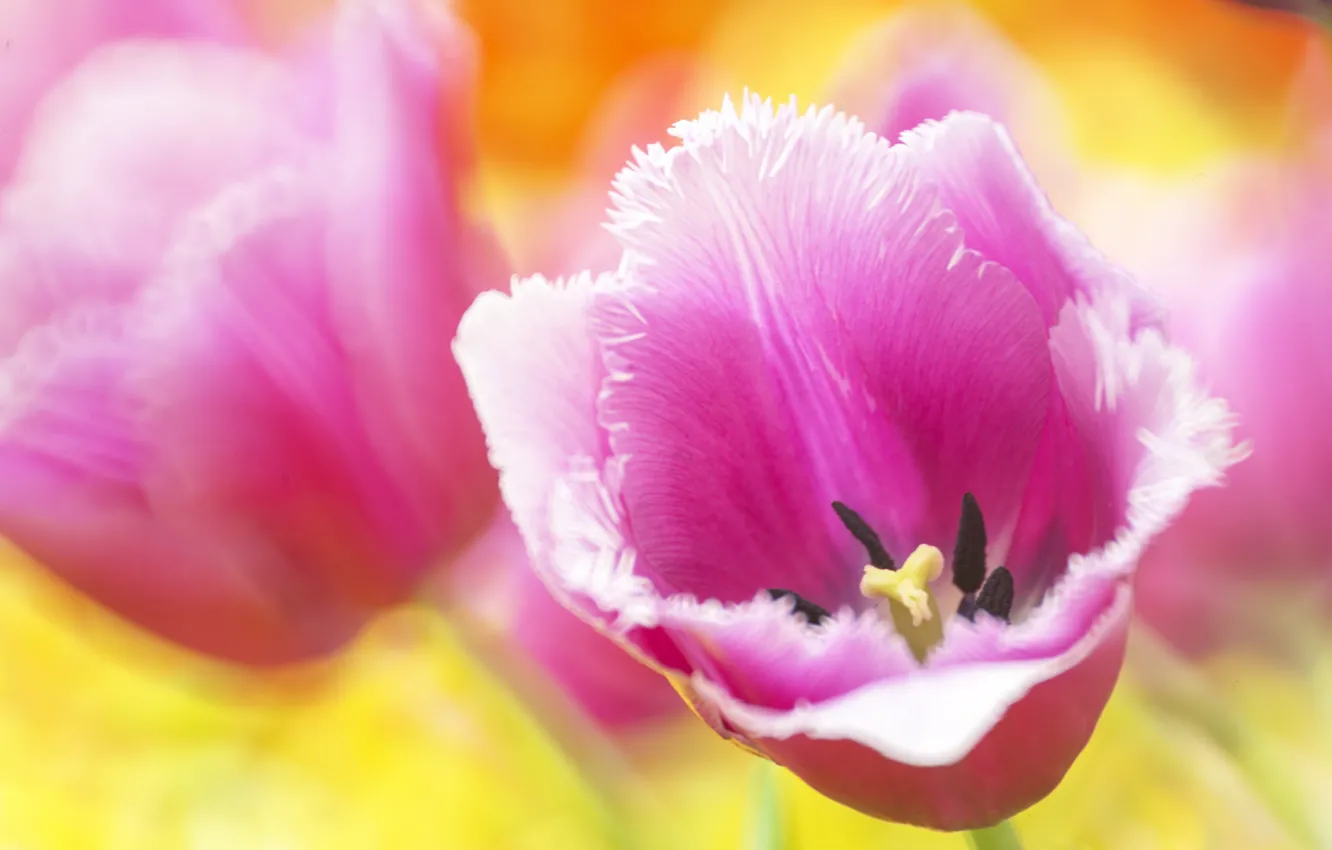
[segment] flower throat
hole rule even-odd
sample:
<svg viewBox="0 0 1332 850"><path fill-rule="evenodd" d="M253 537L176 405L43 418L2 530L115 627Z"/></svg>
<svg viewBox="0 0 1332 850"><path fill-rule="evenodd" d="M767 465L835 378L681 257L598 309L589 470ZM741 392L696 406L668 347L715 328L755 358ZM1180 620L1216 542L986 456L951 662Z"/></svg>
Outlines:
<svg viewBox="0 0 1332 850"><path fill-rule="evenodd" d="M878 535L860 515L841 502L833 502L832 507L843 524L866 550L869 559L860 582L860 591L866 597L887 606L887 612L897 631L904 637L917 660L923 662L929 651L943 639L943 625L936 600L930 589L931 583L941 575L945 566L944 556L937 547L922 544L898 567ZM963 496L957 536L951 563L953 585L963 594L956 613L972 621L979 610L1004 621L1008 621L1014 598L1014 587L1012 573L1001 565L987 574L986 556L987 538L983 516L974 495L968 493ZM827 610L789 590L769 589L772 598L792 597L795 611L816 626L830 615Z"/></svg>

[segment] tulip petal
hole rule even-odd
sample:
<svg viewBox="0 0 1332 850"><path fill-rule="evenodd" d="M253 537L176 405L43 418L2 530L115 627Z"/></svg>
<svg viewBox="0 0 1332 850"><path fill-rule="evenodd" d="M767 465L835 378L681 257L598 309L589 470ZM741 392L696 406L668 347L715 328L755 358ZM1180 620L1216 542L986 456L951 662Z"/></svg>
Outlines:
<svg viewBox="0 0 1332 850"><path fill-rule="evenodd" d="M217 0L65 0L61 2L7 2L0 5L0 33L4 34L5 74L0 75L0 126L6 129L0 137L0 183L8 183L22 144L28 123L49 87L101 44L128 37L164 36L227 39L240 32L233 10Z"/></svg>
<svg viewBox="0 0 1332 850"><path fill-rule="evenodd" d="M412 502L429 507L433 517L449 517L459 529L458 542L479 528L495 506L493 472L484 460L484 438L467 402L467 389L449 351L452 332L475 291L500 281L474 279L495 269L476 265L482 237L471 231L460 210L455 170L441 166L439 150L442 135L461 131L440 121L441 96L471 72L464 60L445 67L440 63L464 50L457 27L418 3L395 0L356 0L340 16L333 42L335 147L330 202L329 271L334 318L353 355L347 361L375 451L403 481L431 487Z"/></svg>
<svg viewBox="0 0 1332 850"><path fill-rule="evenodd" d="M145 283L170 240L177 218L225 185L276 158L304 159L308 146L289 119L300 112L299 100L276 64L251 54L215 46L140 42L112 46L86 62L50 96L33 126L0 225L0 273L15 288L0 324L0 353L12 352L24 330L73 306L89 302L124 303Z"/></svg>
<svg viewBox="0 0 1332 850"><path fill-rule="evenodd" d="M345 367L348 355L332 321L325 282L325 224L320 196L297 177L281 169L227 191L184 226L181 241L145 305L147 348L138 384L159 463L148 474L156 497L184 503L198 512L235 518L274 541L295 562L316 566L330 589L367 608L403 597L433 551L396 483L377 462L367 441Z"/></svg>
<svg viewBox="0 0 1332 850"><path fill-rule="evenodd" d="M788 587L827 607L854 600L863 556L828 507L837 499L866 514L892 551L907 552L920 542L941 545L954 534L961 494L973 491L1000 529L1015 520L1020 493L1039 439L1050 386L1050 366L1041 318L1025 289L1004 271L962 250L950 216L941 215L904 154L831 110L799 114L749 98L738 113L730 107L675 130L685 142L673 150L651 149L617 181L617 232L629 251L626 272L638 286L623 297L599 303L600 334L614 369L599 408L617 454L626 458L624 492L643 566L675 589L729 601L746 600L763 587Z"/></svg>
<svg viewBox="0 0 1332 850"><path fill-rule="evenodd" d="M595 290L615 286L612 277L583 275L551 282L540 276L514 281L510 295L492 291L478 297L459 325L453 348L488 438L490 460L500 472L500 490L528 547L538 558L548 558L555 544L550 526L558 482L576 473L579 464L599 474L610 453L607 443L596 422L596 397L605 372L591 328L590 308Z"/></svg>
<svg viewBox="0 0 1332 850"><path fill-rule="evenodd" d="M308 591L302 578L262 543L234 534L223 546L224 529L181 520L177 504L155 505L140 483L149 454L126 383L133 350L121 311L99 310L80 312L30 334L20 352L5 362L3 378L9 388L0 417L0 476L7 482L0 494L0 533L73 585L114 610L187 647L253 663L266 663L323 652L345 639L350 623L330 614L330 606L296 605Z"/></svg>
<svg viewBox="0 0 1332 850"><path fill-rule="evenodd" d="M942 122L930 122L903 136L902 142L916 154L918 166L940 192L942 204L955 213L968 247L1008 268L1026 286L1039 306L1047 325L1054 325L1064 304L1078 296L1089 297L1104 291L1137 292L1137 286L1124 273L1106 261L1075 228L1056 214L1023 162L1006 130L990 118L972 113L959 113ZM1134 307L1140 324L1157 321L1154 304L1144 295L1136 296L1142 301Z"/></svg>

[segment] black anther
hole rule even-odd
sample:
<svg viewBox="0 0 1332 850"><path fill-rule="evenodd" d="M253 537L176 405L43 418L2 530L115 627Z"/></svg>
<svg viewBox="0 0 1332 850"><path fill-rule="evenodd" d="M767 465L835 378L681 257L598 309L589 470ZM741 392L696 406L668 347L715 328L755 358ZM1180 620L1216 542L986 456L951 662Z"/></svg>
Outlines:
<svg viewBox="0 0 1332 850"><path fill-rule="evenodd" d="M1012 575L1006 568L1001 566L995 569L986 581L976 600L976 608L1008 622L1014 599L1014 581Z"/></svg>
<svg viewBox="0 0 1332 850"><path fill-rule="evenodd" d="M893 570L897 568L878 535L860 515L841 502L835 501L831 504L839 518L851 534L864 546L868 553L870 565L880 569Z"/></svg>
<svg viewBox="0 0 1332 850"><path fill-rule="evenodd" d="M830 616L827 610L792 591L784 589L768 589L768 593L772 599L776 600L785 597L791 597L794 602L794 612L803 615L810 625L817 625Z"/></svg>
<svg viewBox="0 0 1332 850"><path fill-rule="evenodd" d="M956 541L951 565L954 585L966 595L980 590L985 580L987 536L983 517L979 506L972 493L966 493L963 497Z"/></svg>

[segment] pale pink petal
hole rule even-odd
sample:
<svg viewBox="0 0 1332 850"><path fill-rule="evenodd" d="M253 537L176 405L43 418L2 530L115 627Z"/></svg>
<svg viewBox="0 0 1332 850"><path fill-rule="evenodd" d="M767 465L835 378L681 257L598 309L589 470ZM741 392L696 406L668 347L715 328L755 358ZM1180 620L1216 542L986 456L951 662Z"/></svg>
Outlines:
<svg viewBox="0 0 1332 850"><path fill-rule="evenodd" d="M551 282L539 277L514 282L511 295L493 292L480 295L461 321L453 347L487 437L491 461L500 472L500 487L518 528L535 556L547 558L553 545L550 529L556 483L576 472L580 462L598 471L609 456L607 442L596 421L596 397L605 371L591 329L590 306L595 289L613 285L611 279L585 276Z"/></svg>
<svg viewBox="0 0 1332 850"><path fill-rule="evenodd" d="M233 9L219 0L59 0L13 0L0 5L0 42L3 46L5 72L0 80L0 184L9 181L33 113L50 87L101 45L123 38L141 36L229 40L240 33Z"/></svg>
<svg viewBox="0 0 1332 850"><path fill-rule="evenodd" d="M10 288L5 314L0 319L0 354L12 351L26 328L84 303L125 302L142 286L169 243L178 218L224 186L276 158L305 159L309 146L294 119L302 113L301 98L277 65L262 57L217 46L140 42L112 46L84 64L50 96L32 128L0 222L0 272Z"/></svg>

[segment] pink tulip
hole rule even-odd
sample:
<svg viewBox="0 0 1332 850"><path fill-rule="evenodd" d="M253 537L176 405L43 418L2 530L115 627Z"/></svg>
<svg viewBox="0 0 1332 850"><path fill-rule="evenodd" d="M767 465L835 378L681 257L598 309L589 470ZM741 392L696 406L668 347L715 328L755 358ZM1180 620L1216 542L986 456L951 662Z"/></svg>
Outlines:
<svg viewBox="0 0 1332 850"><path fill-rule="evenodd" d="M439 160L439 145L459 132L441 124L440 102L467 78L466 39L455 23L410 0L346 0L316 48L283 61L252 49L178 40L122 41L93 53L46 92L23 141L0 221L0 387L0 533L61 576L114 610L187 647L238 662L264 664L308 658L336 647L379 607L406 597L426 570L463 547L492 511L494 482L462 379L447 352L451 332L493 256L458 211L456 168ZM127 0L111 10L143 9Z"/></svg>
<svg viewBox="0 0 1332 850"><path fill-rule="evenodd" d="M1252 456L1237 468L1228 487L1201 495L1144 557L1139 582L1142 615L1178 647L1196 654L1237 642L1264 640L1284 625L1265 602L1275 593L1311 599L1332 589L1332 526L1327 517L1332 498L1332 444L1326 423L1332 414L1332 342L1325 329L1332 320L1332 274L1325 257L1332 231L1332 117L1327 105L1332 88L1332 66L1315 51L1294 99L1292 113L1302 126L1295 150L1284 160L1245 158L1215 166L1178 186L1145 185L1135 194L1088 193L1089 218L1169 305L1175 336L1197 354L1201 377L1230 401L1242 424L1238 434L1252 444Z"/></svg>
<svg viewBox="0 0 1332 850"><path fill-rule="evenodd" d="M615 182L613 228L625 251L619 272L551 282L538 276L480 297L463 319L455 346L501 475L501 490L541 575L559 599L673 682L717 732L789 768L826 795L874 816L947 830L989 825L1037 801L1054 787L1089 737L1120 668L1136 557L1199 487L1216 484L1232 457L1227 408L1198 391L1189 357L1165 343L1144 296L1050 209L999 124L968 112L923 125L894 146L832 109L805 112L748 98L674 127L680 145L640 152Z"/></svg>
<svg viewBox="0 0 1332 850"><path fill-rule="evenodd" d="M490 528L446 576L447 584L437 591L455 606L465 603L467 618L500 634L592 721L609 733L627 732L657 719L684 712L684 707L666 680L625 653L617 644L557 602L532 568L521 536L503 511Z"/></svg>

